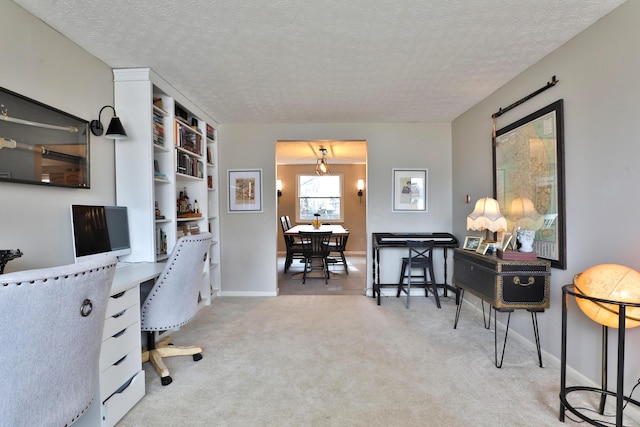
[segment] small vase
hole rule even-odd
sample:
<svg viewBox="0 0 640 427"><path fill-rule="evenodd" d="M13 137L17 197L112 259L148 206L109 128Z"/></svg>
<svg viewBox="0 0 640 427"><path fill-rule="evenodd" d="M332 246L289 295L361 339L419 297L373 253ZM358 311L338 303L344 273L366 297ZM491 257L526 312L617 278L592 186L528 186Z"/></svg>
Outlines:
<svg viewBox="0 0 640 427"><path fill-rule="evenodd" d="M321 224L320 220L313 220L312 223L314 229L319 229Z"/></svg>

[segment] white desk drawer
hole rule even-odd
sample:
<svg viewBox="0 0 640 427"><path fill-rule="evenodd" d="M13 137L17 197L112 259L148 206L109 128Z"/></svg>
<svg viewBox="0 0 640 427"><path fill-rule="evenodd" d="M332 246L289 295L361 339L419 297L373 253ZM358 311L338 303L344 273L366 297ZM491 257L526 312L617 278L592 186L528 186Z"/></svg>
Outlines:
<svg viewBox="0 0 640 427"><path fill-rule="evenodd" d="M126 328L104 341L103 340L100 356L100 372L104 371L110 367L133 349L137 349L141 353L140 338L140 328L138 323L135 322Z"/></svg>
<svg viewBox="0 0 640 427"><path fill-rule="evenodd" d="M112 427L145 395L145 372L141 371L135 375L129 384L126 388L115 393L104 403L103 411L108 427Z"/></svg>
<svg viewBox="0 0 640 427"><path fill-rule="evenodd" d="M137 372L141 370L141 352L140 348L135 348L128 353L127 355L104 371L100 374L100 395L103 402L108 398L126 382L130 378Z"/></svg>
<svg viewBox="0 0 640 427"><path fill-rule="evenodd" d="M103 332L103 342L125 328L139 321L140 316L139 312L140 310L138 306L132 306L125 309L110 317L106 317Z"/></svg>
<svg viewBox="0 0 640 427"><path fill-rule="evenodd" d="M140 302L139 301L140 298L139 293L139 287L135 287L128 290L110 297L107 306L105 317L106 318L110 317L116 314L125 309L135 305L139 306Z"/></svg>

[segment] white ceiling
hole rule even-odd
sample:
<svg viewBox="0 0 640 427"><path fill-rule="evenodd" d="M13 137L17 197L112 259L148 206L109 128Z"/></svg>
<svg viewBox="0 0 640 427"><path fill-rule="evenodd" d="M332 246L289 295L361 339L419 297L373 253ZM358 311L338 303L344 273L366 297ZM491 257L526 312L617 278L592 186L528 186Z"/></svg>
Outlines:
<svg viewBox="0 0 640 427"><path fill-rule="evenodd" d="M113 68L150 67L219 123L449 122L621 4L624 0L288 0L135 0L13 0L18 4ZM523 88L524 95L538 88ZM549 69L549 79L556 73Z"/></svg>
<svg viewBox="0 0 640 427"><path fill-rule="evenodd" d="M451 121L511 79L621 4L623 0L313 0L108 0L13 0L19 5L112 67L150 67L218 122L299 122L418 122ZM538 88L523 88L523 94Z"/></svg>

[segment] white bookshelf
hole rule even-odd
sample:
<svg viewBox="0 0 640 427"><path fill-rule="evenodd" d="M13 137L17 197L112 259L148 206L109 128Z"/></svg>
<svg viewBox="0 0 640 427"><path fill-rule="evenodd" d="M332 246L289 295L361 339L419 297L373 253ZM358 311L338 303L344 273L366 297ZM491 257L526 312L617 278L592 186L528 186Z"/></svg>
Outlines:
<svg viewBox="0 0 640 427"><path fill-rule="evenodd" d="M127 206L129 210L132 253L122 260L129 262L161 262L167 258L179 237L194 230L211 231L214 240L209 255L208 267L203 273L201 296L204 304L208 304L212 296L220 294L220 253L218 209L217 128L217 123L200 110L168 83L148 68L114 70L114 88L115 108L128 134L128 138L116 141L116 186L117 204ZM186 190L189 200L180 207L179 195ZM197 200L198 212L194 212ZM209 188L208 182L212 183L213 189Z"/></svg>

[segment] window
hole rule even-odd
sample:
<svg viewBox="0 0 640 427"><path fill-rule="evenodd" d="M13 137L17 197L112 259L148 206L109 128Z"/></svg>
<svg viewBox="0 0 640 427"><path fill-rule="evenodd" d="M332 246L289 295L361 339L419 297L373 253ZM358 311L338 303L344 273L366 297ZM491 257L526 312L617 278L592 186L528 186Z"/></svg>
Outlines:
<svg viewBox="0 0 640 427"><path fill-rule="evenodd" d="M343 222L342 187L343 176L340 174L323 176L311 175L298 175L297 195L298 199L297 212L297 221L302 222L316 219L314 214L319 213L321 222Z"/></svg>

